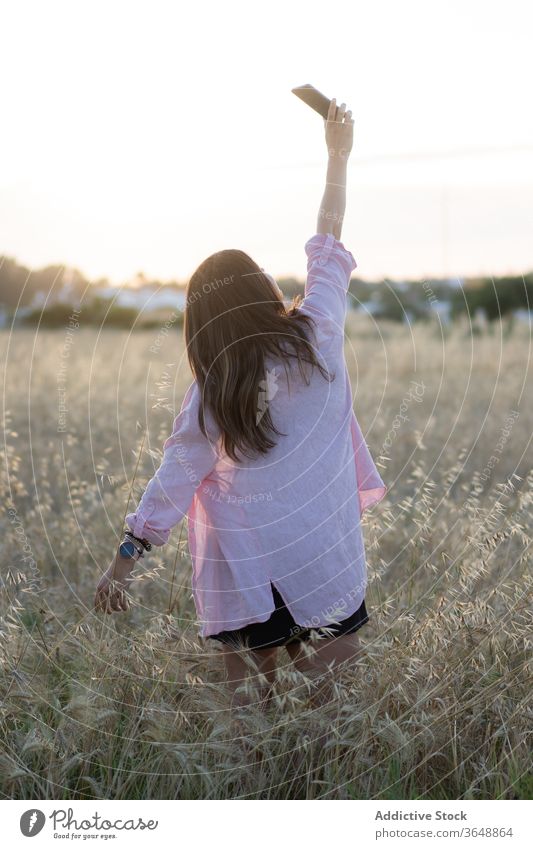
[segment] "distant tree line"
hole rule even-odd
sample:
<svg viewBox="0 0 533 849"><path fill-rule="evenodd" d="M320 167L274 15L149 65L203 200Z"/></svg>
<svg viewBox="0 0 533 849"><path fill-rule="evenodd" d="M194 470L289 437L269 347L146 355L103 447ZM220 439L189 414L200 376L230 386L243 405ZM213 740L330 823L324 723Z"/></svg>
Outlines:
<svg viewBox="0 0 533 849"><path fill-rule="evenodd" d="M387 280L371 283L352 278L349 289L352 307L365 307L371 304L373 317L399 321L412 320L427 319L440 308L447 306L448 317L452 320L462 315L474 316L479 308L484 311L487 319L491 321L516 310L533 310L533 272L523 276L510 276L495 278L472 278L461 281L461 285L454 285L445 280L411 281L400 283Z"/></svg>
<svg viewBox="0 0 533 849"><path fill-rule="evenodd" d="M494 278L471 278L461 281L461 285L454 285L445 280L382 281L368 282L358 278L350 279L349 298L352 307L367 309L375 318L399 321L426 319L435 311L444 307L450 319L465 314L474 315L479 307L483 309L489 321L519 309L531 310L533 303L533 271L523 276L509 276ZM109 300L98 295L110 283L104 278L91 282L78 270L54 264L38 270L31 270L9 257L0 256L0 310L13 314L17 308L24 308L21 322L40 323L46 326L63 326L71 310L71 304L82 302L84 322L125 327L132 327L138 319L137 308L115 305L111 306ZM304 293L303 281L290 277L277 280L287 300ZM161 282L147 279L141 272L136 279L137 285L161 287ZM28 310L38 292L43 302L32 311ZM159 323L143 316L142 326ZM183 286L173 281L166 284L184 292Z"/></svg>
<svg viewBox="0 0 533 849"><path fill-rule="evenodd" d="M522 277L510 276L491 279L483 279L479 281L479 285L466 287L464 294L460 292L455 292L455 297L452 303L452 317L466 311L465 300L472 315L478 307L485 309L488 320L493 320L512 311L520 309L533 310L533 272Z"/></svg>
<svg viewBox="0 0 533 849"><path fill-rule="evenodd" d="M17 263L14 259L4 256L0 256L0 305L13 309L19 306L24 307L30 305L38 292L50 293L50 300L63 286L65 270L68 274L69 284L74 296L81 296L89 283L77 269L66 270L64 266L53 265L37 270L31 270L24 266Z"/></svg>

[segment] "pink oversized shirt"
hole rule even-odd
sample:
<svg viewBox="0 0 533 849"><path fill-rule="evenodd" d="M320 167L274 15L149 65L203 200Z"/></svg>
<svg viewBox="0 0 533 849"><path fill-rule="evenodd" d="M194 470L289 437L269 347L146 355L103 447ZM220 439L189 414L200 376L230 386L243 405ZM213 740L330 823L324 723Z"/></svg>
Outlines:
<svg viewBox="0 0 533 849"><path fill-rule="evenodd" d="M220 449L215 424L206 411L209 439L202 434L197 423L201 392L195 380L188 389L169 438L164 442L162 463L147 486L135 512L125 518L133 533L159 546L167 542L172 528L187 514L189 543L193 566L192 591L202 637L268 619L275 607L270 581L277 587L296 623L304 627L327 625L350 616L363 602L367 580L365 553L360 519L362 512L381 500L387 492L364 439L352 406L352 395L344 354L344 328L349 280L356 263L351 253L332 235L316 234L305 243L308 275L301 310L312 316L316 323L314 344L320 361L336 377L329 383L315 367L307 386L294 367L288 387L283 365L267 358L265 380L258 389L258 414L268 403L273 422L284 435L275 437L277 444L265 456L234 463Z"/></svg>

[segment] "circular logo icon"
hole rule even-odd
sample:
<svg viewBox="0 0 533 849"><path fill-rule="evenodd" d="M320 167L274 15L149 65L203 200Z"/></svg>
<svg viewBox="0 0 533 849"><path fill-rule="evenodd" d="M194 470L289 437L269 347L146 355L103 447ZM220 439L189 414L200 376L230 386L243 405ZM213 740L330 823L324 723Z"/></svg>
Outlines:
<svg viewBox="0 0 533 849"><path fill-rule="evenodd" d="M35 809L29 809L23 813L20 819L20 828L23 835L29 837L33 837L41 831L45 823L46 819L45 815L41 810Z"/></svg>

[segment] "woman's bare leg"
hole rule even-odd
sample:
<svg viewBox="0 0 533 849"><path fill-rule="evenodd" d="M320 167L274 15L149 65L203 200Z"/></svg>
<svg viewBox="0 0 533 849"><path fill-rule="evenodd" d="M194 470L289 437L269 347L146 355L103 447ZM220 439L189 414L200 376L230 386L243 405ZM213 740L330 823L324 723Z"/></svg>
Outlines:
<svg viewBox="0 0 533 849"><path fill-rule="evenodd" d="M315 706L326 704L332 699L332 685L335 677L345 670L350 668L352 662L358 659L363 651L357 632L337 637L323 638L316 642L307 641L306 647L310 647L314 650L309 654L300 641L289 644L285 646L290 657L297 669L316 682L319 689L314 693L312 701ZM331 673L328 669L332 663Z"/></svg>
<svg viewBox="0 0 533 849"><path fill-rule="evenodd" d="M252 696L242 691L236 692L239 687L243 684L248 676L258 689L261 707L265 707L271 697L276 675L277 663L277 647L261 649L249 649L239 652L233 649L225 643L221 643L224 656L227 679L232 695L232 709L252 704L254 700ZM254 674L244 657L245 651L258 671ZM265 675L266 683L260 679L259 675Z"/></svg>

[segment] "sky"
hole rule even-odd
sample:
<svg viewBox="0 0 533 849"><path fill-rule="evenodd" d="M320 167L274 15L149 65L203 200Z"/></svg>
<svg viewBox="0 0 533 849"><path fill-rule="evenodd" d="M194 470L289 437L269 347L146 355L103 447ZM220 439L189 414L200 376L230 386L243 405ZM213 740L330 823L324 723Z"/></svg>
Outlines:
<svg viewBox="0 0 533 849"><path fill-rule="evenodd" d="M0 134L0 252L34 268L58 262L78 268L87 276L123 283L142 270L149 278L186 280L206 255L225 248L243 249L274 276L305 276L305 241L314 234L327 161L322 119L290 93L293 87L308 82L353 110L355 141L348 174L347 206L341 239L357 260L357 275L364 279L492 275L533 271L533 122L530 47L533 8L529 2L381 0L327 3L310 0L255 2L126 2L93 0L89 3L20 0L0 7L3 130Z"/></svg>

